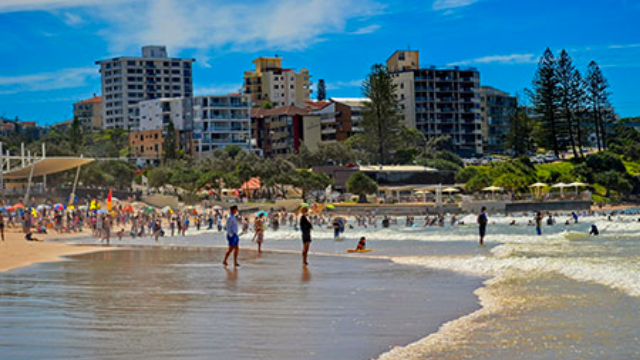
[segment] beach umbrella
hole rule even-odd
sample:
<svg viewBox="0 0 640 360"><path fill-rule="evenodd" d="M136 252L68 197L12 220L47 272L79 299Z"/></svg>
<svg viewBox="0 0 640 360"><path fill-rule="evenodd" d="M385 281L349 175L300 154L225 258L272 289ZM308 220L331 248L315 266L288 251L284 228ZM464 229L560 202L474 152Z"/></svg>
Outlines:
<svg viewBox="0 0 640 360"><path fill-rule="evenodd" d="M491 192L501 191L505 190L501 187L494 186L490 186L490 187L483 188L482 191Z"/></svg>
<svg viewBox="0 0 640 360"><path fill-rule="evenodd" d="M7 211L13 211L16 209L12 206L8 206L4 208L6 212Z"/></svg>
<svg viewBox="0 0 640 360"><path fill-rule="evenodd" d="M62 204L55 204L53 207L53 209L57 211L61 211L65 209L65 206Z"/></svg>
<svg viewBox="0 0 640 360"><path fill-rule="evenodd" d="M151 206L147 206L144 210L145 213L150 214L148 213L152 213L154 212L154 208Z"/></svg>
<svg viewBox="0 0 640 360"><path fill-rule="evenodd" d="M544 183L536 183L529 186L530 188L534 188L537 189L538 193L538 195L539 197L541 193L541 189L545 187L548 187L548 185Z"/></svg>
<svg viewBox="0 0 640 360"><path fill-rule="evenodd" d="M264 215L262 216L268 217L268 212L267 212L263 210L259 211L256 215L257 216Z"/></svg>
<svg viewBox="0 0 640 360"><path fill-rule="evenodd" d="M456 188L450 187L448 188L446 188L442 190L442 192L449 193L455 193L460 192L460 190Z"/></svg>
<svg viewBox="0 0 640 360"><path fill-rule="evenodd" d="M590 185L580 182L573 182L575 183L568 184L567 187L575 187L575 191L577 195L578 192L578 188L581 187L587 187Z"/></svg>
<svg viewBox="0 0 640 360"><path fill-rule="evenodd" d="M107 210L101 209L96 212L99 214L107 214L108 212Z"/></svg>
<svg viewBox="0 0 640 360"><path fill-rule="evenodd" d="M124 207L123 211L126 212L134 212L134 210L132 206L130 205L128 205Z"/></svg>
<svg viewBox="0 0 640 360"><path fill-rule="evenodd" d="M331 210L335 209L335 205L331 204L329 204L325 207L328 209L332 209Z"/></svg>
<svg viewBox="0 0 640 360"><path fill-rule="evenodd" d="M495 198L495 192L500 192L504 190L502 187L494 186L488 186L490 187L483 188L482 191L489 192L493 193L492 194L492 198Z"/></svg>
<svg viewBox="0 0 640 360"><path fill-rule="evenodd" d="M82 205L77 208L80 210L86 210L89 208L85 205Z"/></svg>
<svg viewBox="0 0 640 360"><path fill-rule="evenodd" d="M560 190L561 195L563 195L564 189L566 187L568 187L568 185L564 183L561 182L556 184L550 187L555 188L559 188Z"/></svg>
<svg viewBox="0 0 640 360"><path fill-rule="evenodd" d="M219 211L224 209L220 206L218 205L217 205L215 206L214 206L211 208L215 211Z"/></svg>
<svg viewBox="0 0 640 360"><path fill-rule="evenodd" d="M75 206L72 205L68 207L67 210L75 210Z"/></svg>
<svg viewBox="0 0 640 360"><path fill-rule="evenodd" d="M165 206L165 207L161 209L161 212L166 214L167 213L173 213L173 211L171 207L169 206Z"/></svg>
<svg viewBox="0 0 640 360"><path fill-rule="evenodd" d="M37 205L36 209L39 211L42 211L46 209L46 205L44 204L41 204Z"/></svg>
<svg viewBox="0 0 640 360"><path fill-rule="evenodd" d="M21 204L15 204L13 207L13 209L24 209L25 207L25 205Z"/></svg>
<svg viewBox="0 0 640 360"><path fill-rule="evenodd" d="M300 204L300 207L309 207L309 204L308 203L304 203L304 202Z"/></svg>

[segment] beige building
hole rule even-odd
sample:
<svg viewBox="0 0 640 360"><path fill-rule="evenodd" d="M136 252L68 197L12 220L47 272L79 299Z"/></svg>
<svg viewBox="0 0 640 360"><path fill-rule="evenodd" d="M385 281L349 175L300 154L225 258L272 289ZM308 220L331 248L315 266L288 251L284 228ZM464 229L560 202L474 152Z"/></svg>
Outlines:
<svg viewBox="0 0 640 360"><path fill-rule="evenodd" d="M282 68L282 58L277 57L271 58L261 57L253 61L255 65L255 69L244 73L244 93L250 96L250 101L255 105L260 105L265 102L271 102L273 107L290 106L305 107L305 102L310 101L311 85L309 70L303 68L298 72L293 69L286 69Z"/></svg>
<svg viewBox="0 0 640 360"><path fill-rule="evenodd" d="M102 97L95 94L92 98L81 101L73 104L73 109L74 117L77 118L82 126L88 129L95 130L102 128L102 114L103 110L102 101Z"/></svg>
<svg viewBox="0 0 640 360"><path fill-rule="evenodd" d="M415 128L423 133L428 139L445 135L451 138L453 148L460 156L467 157L479 156L483 154L483 123L481 105L480 73L476 68L448 67L435 67L419 68L419 51L396 51L387 61L387 69L391 74L397 87L396 95L403 113L406 126Z"/></svg>

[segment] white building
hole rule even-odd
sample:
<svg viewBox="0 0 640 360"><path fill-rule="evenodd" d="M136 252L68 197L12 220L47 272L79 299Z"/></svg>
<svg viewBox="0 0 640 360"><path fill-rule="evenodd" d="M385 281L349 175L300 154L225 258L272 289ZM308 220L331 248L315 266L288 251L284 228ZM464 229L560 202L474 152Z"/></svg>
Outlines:
<svg viewBox="0 0 640 360"><path fill-rule="evenodd" d="M196 152L201 156L205 156L209 153L217 149L223 149L231 145L236 145L247 151L252 150L250 107L249 96L238 94L227 94L229 95L209 96L199 96L194 98L194 137Z"/></svg>
<svg viewBox="0 0 640 360"><path fill-rule="evenodd" d="M140 120L138 130L143 131L166 129L169 123L173 122L175 130L186 131L193 131L193 98L183 98L165 98L143 101L138 104Z"/></svg>
<svg viewBox="0 0 640 360"><path fill-rule="evenodd" d="M137 105L140 101L161 98L188 97L193 96L192 81L192 64L196 59L169 58L165 46L144 46L142 50L142 57L120 57L96 61L100 68L102 83L103 105L102 127L106 129L118 128L133 130L137 130L139 123L139 114Z"/></svg>

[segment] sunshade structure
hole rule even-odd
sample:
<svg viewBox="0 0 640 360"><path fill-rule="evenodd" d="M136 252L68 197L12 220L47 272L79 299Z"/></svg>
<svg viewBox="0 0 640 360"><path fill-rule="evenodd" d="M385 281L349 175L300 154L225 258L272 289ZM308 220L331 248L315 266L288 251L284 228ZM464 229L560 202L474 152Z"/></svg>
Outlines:
<svg viewBox="0 0 640 360"><path fill-rule="evenodd" d="M3 173L4 179L9 180L27 179L31 176L34 177L38 177L57 173L76 168L80 166L88 164L94 161L95 159L75 157L55 157L50 158L46 158L38 160L33 163ZM33 168L33 174L31 174L32 166Z"/></svg>
<svg viewBox="0 0 640 360"><path fill-rule="evenodd" d="M442 192L447 193L455 193L460 192L460 190L456 188L450 187L443 189Z"/></svg>
<svg viewBox="0 0 640 360"><path fill-rule="evenodd" d="M529 187L537 190L538 196L539 197L540 197L542 189L548 187L548 184L542 183L536 183L529 186Z"/></svg>
<svg viewBox="0 0 640 360"><path fill-rule="evenodd" d="M483 188L482 191L491 192L501 191L505 190L501 187L494 186L490 186L490 187Z"/></svg>
<svg viewBox="0 0 640 360"><path fill-rule="evenodd" d="M556 184L550 187L555 188L559 188L560 190L561 195L565 194L564 193L564 188L568 187L568 185L564 183L561 182Z"/></svg>
<svg viewBox="0 0 640 360"><path fill-rule="evenodd" d="M578 188L581 187L587 187L590 185L580 182L573 182L575 183L568 184L567 187L574 187L575 189L576 195L578 192Z"/></svg>
<svg viewBox="0 0 640 360"><path fill-rule="evenodd" d="M260 178L256 177L254 177L245 182L241 187L241 189L245 191L258 190L261 188L261 182Z"/></svg>

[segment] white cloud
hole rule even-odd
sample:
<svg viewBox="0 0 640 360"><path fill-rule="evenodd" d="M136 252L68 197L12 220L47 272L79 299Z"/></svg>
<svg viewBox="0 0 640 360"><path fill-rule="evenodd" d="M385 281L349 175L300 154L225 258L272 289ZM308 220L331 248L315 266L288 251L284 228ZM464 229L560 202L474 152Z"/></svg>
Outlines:
<svg viewBox="0 0 640 360"><path fill-rule="evenodd" d="M0 76L0 94L9 94L32 91L44 91L82 87L89 84L89 79L94 79L99 77L98 69L92 67L90 68L74 68L62 69L57 71L15 76Z"/></svg>
<svg viewBox="0 0 640 360"><path fill-rule="evenodd" d="M326 81L326 84L327 90L335 90L347 88L358 88L362 87L363 81L364 80L359 79L358 80L342 81L338 81L332 82L330 81Z"/></svg>
<svg viewBox="0 0 640 360"><path fill-rule="evenodd" d="M448 64L448 66L461 66L479 64L500 64L509 65L526 64L537 63L536 55L528 53L526 54L495 55L483 57L472 59L460 61Z"/></svg>
<svg viewBox="0 0 640 360"><path fill-rule="evenodd" d="M435 11L445 11L445 14L450 14L452 9L456 9L469 6L481 0L437 0L433 2L432 9Z"/></svg>
<svg viewBox="0 0 640 360"><path fill-rule="evenodd" d="M381 27L380 25L376 24L372 24L358 29L350 33L350 34L357 35L368 34L373 33L380 29Z"/></svg>
<svg viewBox="0 0 640 360"><path fill-rule="evenodd" d="M83 19L79 16L75 14L69 12L65 12L63 16L63 21L69 26L75 26L84 23Z"/></svg>
<svg viewBox="0 0 640 360"><path fill-rule="evenodd" d="M166 44L175 55L184 48L201 50L220 49L242 51L257 51L266 49L283 50L301 50L324 40L327 34L348 34L348 23L353 20L364 21L381 12L384 7L378 0L266 0L262 1L244 0L232 1L220 0L0 0L0 12L46 10L59 17L70 26L84 22L101 23L103 30L99 33L109 42L111 52L120 54L125 51L136 49L145 44ZM379 25L365 23L351 34L366 34L377 30Z"/></svg>
<svg viewBox="0 0 640 360"><path fill-rule="evenodd" d="M365 20L379 12L384 7L374 0L268 0L260 2L230 2L215 0L205 2L196 0L157 0L133 2L115 7L108 6L96 11L88 11L91 15L100 18L108 27L101 33L111 45L111 50L116 53L145 44L165 44L174 52L187 48L201 50L215 48L236 51L257 51L266 49L287 50L300 50L325 40L326 35L333 34L348 33L347 26L351 20ZM355 33L367 33L376 30L375 25L365 25Z"/></svg>
<svg viewBox="0 0 640 360"><path fill-rule="evenodd" d="M607 48L612 49L627 49L636 48L640 48L640 44L613 44L615 45L611 45Z"/></svg>
<svg viewBox="0 0 640 360"><path fill-rule="evenodd" d="M67 8L80 7L104 4L104 0L0 0L0 13L7 12L23 11L44 10L62 9ZM109 0L110 4L128 2L137 0Z"/></svg>

